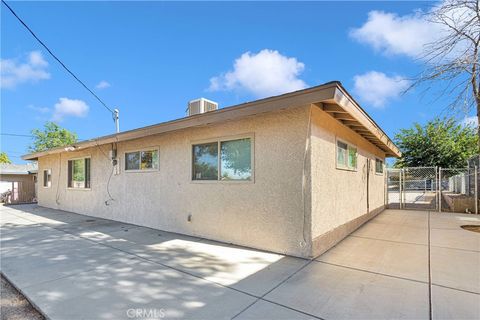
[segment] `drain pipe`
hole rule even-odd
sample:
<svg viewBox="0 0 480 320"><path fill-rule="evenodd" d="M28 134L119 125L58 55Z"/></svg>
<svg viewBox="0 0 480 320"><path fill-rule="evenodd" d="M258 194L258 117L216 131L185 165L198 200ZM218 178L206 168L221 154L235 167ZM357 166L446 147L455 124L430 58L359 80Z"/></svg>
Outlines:
<svg viewBox="0 0 480 320"><path fill-rule="evenodd" d="M442 173L442 169L443 168L439 167L439 184L438 188L439 204L439 210L438 208L439 213L441 213L442 199L442 176L441 171Z"/></svg>
<svg viewBox="0 0 480 320"><path fill-rule="evenodd" d="M367 210L367 214L370 213L369 206L369 184L370 166L370 159L367 158L367 168L366 183L367 185L366 192Z"/></svg>
<svg viewBox="0 0 480 320"><path fill-rule="evenodd" d="M474 175L475 183L474 181L475 195L475 214L476 214L480 213L478 211L478 174L477 167L475 164L474 168L475 172Z"/></svg>

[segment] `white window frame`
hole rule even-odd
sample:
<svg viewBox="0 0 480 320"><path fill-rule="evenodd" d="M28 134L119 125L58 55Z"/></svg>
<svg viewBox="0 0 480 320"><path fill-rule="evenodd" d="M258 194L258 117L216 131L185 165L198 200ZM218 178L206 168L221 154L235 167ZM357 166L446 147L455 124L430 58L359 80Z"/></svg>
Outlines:
<svg viewBox="0 0 480 320"><path fill-rule="evenodd" d="M85 155L87 156L83 156L67 159L66 166L66 167L67 175L66 173L67 190L84 191L89 191L91 190L92 180L92 160L91 155ZM90 159L90 188L80 188L68 187L69 182L68 179L68 163L69 161L87 159L87 158Z"/></svg>
<svg viewBox="0 0 480 320"><path fill-rule="evenodd" d="M375 157L375 173L376 175L380 175L383 176L385 171L385 161L378 157ZM377 172L376 161L378 160L382 162L382 172Z"/></svg>
<svg viewBox="0 0 480 320"><path fill-rule="evenodd" d="M358 165L358 150L359 150L357 146L339 138L336 138L335 143L335 150L334 154L335 158L336 169L350 171L357 171ZM338 163L338 142L340 142L347 145L346 154L346 163L345 165L341 164ZM348 165L349 159L349 150L352 148L356 149L356 158L355 167L351 167Z"/></svg>
<svg viewBox="0 0 480 320"><path fill-rule="evenodd" d="M123 153L123 160L122 158L123 165L120 163L122 170L127 173L139 173L144 172L142 173L151 172L156 172L160 170L160 150L159 146L150 146L152 147L148 147L137 149L125 150ZM127 170L126 167L126 154L131 153L139 152L141 153L143 151L157 151L158 157L158 164L157 168L145 169L133 169ZM140 166L141 164L141 154L140 156Z"/></svg>
<svg viewBox="0 0 480 320"><path fill-rule="evenodd" d="M45 188L51 188L52 180L52 172L51 168L46 168L48 169L43 169L42 174L42 187ZM50 179L49 184L48 182L46 187L45 185L45 171L47 171L47 175L50 175Z"/></svg>
<svg viewBox="0 0 480 320"><path fill-rule="evenodd" d="M223 136L215 138L206 139L200 140L194 140L190 142L189 156L190 160L190 183L196 183L200 184L209 183L223 183L227 184L231 183L236 184L250 184L255 182L255 138L254 133L248 133L246 134L235 135L229 136ZM251 163L251 178L248 180L221 180L221 159L220 155L221 149L221 142L231 141L235 140L246 139L248 138L250 139ZM218 169L217 180L195 180L193 176L193 168L194 164L193 155L193 146L201 144L215 143L216 142L218 146Z"/></svg>

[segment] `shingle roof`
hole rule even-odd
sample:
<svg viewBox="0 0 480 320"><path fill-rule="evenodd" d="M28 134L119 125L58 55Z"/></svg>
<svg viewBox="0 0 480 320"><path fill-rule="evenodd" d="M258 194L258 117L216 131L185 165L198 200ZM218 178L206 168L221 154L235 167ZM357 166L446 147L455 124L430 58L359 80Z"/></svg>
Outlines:
<svg viewBox="0 0 480 320"><path fill-rule="evenodd" d="M16 175L25 174L36 173L38 169L38 166L36 162L35 163L19 164L8 164L4 163L0 164L0 174L18 174Z"/></svg>

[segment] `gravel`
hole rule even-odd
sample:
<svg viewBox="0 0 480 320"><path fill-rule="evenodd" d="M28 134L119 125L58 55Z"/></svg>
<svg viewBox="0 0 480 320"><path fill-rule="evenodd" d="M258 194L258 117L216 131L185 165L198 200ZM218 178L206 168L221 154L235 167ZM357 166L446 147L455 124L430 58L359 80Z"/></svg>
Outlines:
<svg viewBox="0 0 480 320"><path fill-rule="evenodd" d="M44 320L45 318L27 301L23 295L18 292L0 273L1 286L0 293L1 297L0 302L0 319L3 320Z"/></svg>

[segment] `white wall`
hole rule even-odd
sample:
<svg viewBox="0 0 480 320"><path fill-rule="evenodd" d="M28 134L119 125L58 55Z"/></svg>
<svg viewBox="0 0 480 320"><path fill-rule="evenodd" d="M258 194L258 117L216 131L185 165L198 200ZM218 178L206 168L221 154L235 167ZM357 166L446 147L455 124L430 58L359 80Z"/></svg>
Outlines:
<svg viewBox="0 0 480 320"><path fill-rule="evenodd" d="M349 223L368 213L367 208L367 161L370 160L369 185L368 197L369 203L369 212L381 210L384 205L384 176L375 173L375 158L377 157L383 160L385 156L384 152L319 108L312 108L311 140L311 188L312 192L311 209L312 220L311 231L313 240L318 239L325 242L327 237L331 243L326 246L313 243L321 248L313 248L313 255L317 254L342 239L346 232L351 232L351 227L347 227ZM358 156L357 163L357 170L353 171L338 169L336 165L336 139L341 140L357 147ZM336 228L342 228L338 233L331 232Z"/></svg>
<svg viewBox="0 0 480 320"><path fill-rule="evenodd" d="M79 151L66 153L39 158L39 172L48 168L52 169L52 188L43 188L43 182L39 181L39 205L171 231L293 255L308 255L308 248L301 247L303 222L302 181L303 161L307 132L307 107L303 107L204 127L196 128L119 143L118 148L122 169L119 174L112 177L109 189L115 200L107 207L104 202L108 197L105 186L112 169L103 153L108 154L111 145ZM254 183L216 182L206 182L200 183L191 181L191 145L194 141L254 133ZM124 152L151 146L160 147L160 170L156 172L124 172L123 167ZM67 190L67 159L91 155L91 190ZM191 213L192 221L188 223L187 218Z"/></svg>

